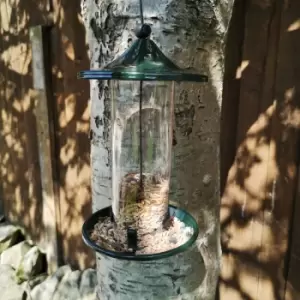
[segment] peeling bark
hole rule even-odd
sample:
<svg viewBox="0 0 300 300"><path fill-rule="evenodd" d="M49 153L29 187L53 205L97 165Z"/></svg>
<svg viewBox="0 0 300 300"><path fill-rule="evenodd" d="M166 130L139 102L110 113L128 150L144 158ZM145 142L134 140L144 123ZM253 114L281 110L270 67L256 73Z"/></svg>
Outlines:
<svg viewBox="0 0 300 300"><path fill-rule="evenodd" d="M201 255L198 251L196 244L193 248L184 253L165 259L149 262L123 261L97 254L97 262L98 266L97 270L98 280L97 295L99 300L141 300L164 299L180 300L201 299L199 293L199 287L205 275L205 267Z"/></svg>
<svg viewBox="0 0 300 300"><path fill-rule="evenodd" d="M100 287L101 300L112 299L214 299L220 264L220 255L219 212L220 207L219 190L219 159L220 111L222 96L224 53L224 43L234 0L221 1L211 0L144 0L144 10L145 22L152 25L152 39L160 46L164 53L182 67L192 66L209 76L210 82L205 85L190 84L186 83L177 86L175 103L176 145L173 152L173 165L170 197L174 203L190 211L198 221L200 232L195 251L181 254L167 260L148 263L129 263L106 258L102 256L98 268ZM139 9L137 0L116 1L106 0L82 0L82 9L90 52L91 68L99 68L124 51L135 38L134 30L139 21ZM110 117L110 103L107 83L103 82L91 81L91 154L93 210L95 211L111 204ZM167 280L169 270L173 275L176 269L192 268L192 261L187 258L199 259L202 255L204 260L206 271L199 267L206 274L203 281L192 272L187 272L188 281L198 283L193 291L182 288L177 295L164 294L163 290L172 291L172 282ZM135 285L126 286L126 295L118 296L107 285L109 281L107 276L116 275L116 286L122 287L124 278L139 278L138 286L151 283L151 279L144 277L144 270L149 268L154 275L160 278L158 284L153 277L153 285L158 294L136 294ZM161 287L159 282L165 282L167 286ZM163 271L169 267L168 272Z"/></svg>

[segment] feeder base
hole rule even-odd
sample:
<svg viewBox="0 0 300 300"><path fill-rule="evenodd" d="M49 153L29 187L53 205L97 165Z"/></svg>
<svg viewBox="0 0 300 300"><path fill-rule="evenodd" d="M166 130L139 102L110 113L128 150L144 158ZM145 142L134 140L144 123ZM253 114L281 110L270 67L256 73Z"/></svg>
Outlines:
<svg viewBox="0 0 300 300"><path fill-rule="evenodd" d="M90 234L100 217L107 217L111 215L111 207L106 208L96 212L84 223L82 232L85 243L96 251L97 263L97 273L98 279L97 294L98 300L187 300L201 300L202 281L205 275L205 266L196 242L199 230L197 223L191 215L182 209L169 205L169 216L175 216L187 226L192 227L194 231L193 234L186 243L169 251L151 254L137 254L129 252L122 252L112 251L101 247L91 240Z"/></svg>

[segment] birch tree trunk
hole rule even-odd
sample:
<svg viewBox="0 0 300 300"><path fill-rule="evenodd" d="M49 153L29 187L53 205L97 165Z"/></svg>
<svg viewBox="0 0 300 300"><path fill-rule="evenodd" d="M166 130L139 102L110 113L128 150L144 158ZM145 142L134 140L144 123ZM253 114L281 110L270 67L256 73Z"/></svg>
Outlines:
<svg viewBox="0 0 300 300"><path fill-rule="evenodd" d="M158 265L172 266L170 272L154 273L154 276L160 276L160 280L153 280L153 285L149 284L149 278L144 278L146 286L157 291L161 289L157 296L143 296L133 293L136 288L136 284L124 286L130 296L115 296L116 278L110 282L115 287L105 291L104 299L140 299L214 299L220 265L220 243L219 212L220 208L219 185L219 155L220 115L224 61L224 45L234 0L144 0L144 10L145 22L152 25L152 39L161 47L162 51L181 67L192 66L209 76L209 83L205 85L189 84L180 84L176 90L175 110L176 138L177 144L174 148L171 190L171 200L191 213L198 220L200 234L194 249L188 254L171 258L166 262L161 261ZM134 29L139 22L139 8L137 0L82 0L82 9L87 35L87 41L90 50L91 68L101 67L123 52L135 38ZM91 81L91 154L93 211L98 210L111 204L111 175L110 122L110 101L108 97L108 85L104 82ZM164 286L159 284L178 269L182 270L186 264L192 265L192 254L197 261L203 256L205 268L203 281L197 272L189 272L187 280L199 283L192 291L188 289L177 290L177 296L164 294ZM102 259L98 266L99 276L107 271L111 276L113 271L134 282L138 281L142 284L145 269L158 270L156 263L134 265L97 256ZM99 277L101 286L106 283ZM190 256L189 263L185 258Z"/></svg>

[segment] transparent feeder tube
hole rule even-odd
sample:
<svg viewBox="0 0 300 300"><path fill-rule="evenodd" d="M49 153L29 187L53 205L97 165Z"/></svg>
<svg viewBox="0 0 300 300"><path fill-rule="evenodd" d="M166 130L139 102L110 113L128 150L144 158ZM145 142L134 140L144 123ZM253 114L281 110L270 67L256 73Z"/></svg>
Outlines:
<svg viewBox="0 0 300 300"><path fill-rule="evenodd" d="M112 81L112 198L112 206L114 218L118 228L129 228L136 229L141 234L149 233L161 227L168 212L168 197L170 181L172 136L173 82Z"/></svg>

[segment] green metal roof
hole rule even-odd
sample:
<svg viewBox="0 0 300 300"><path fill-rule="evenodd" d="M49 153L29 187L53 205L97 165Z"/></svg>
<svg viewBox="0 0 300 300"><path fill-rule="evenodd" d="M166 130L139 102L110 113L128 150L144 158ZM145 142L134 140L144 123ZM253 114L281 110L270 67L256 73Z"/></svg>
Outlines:
<svg viewBox="0 0 300 300"><path fill-rule="evenodd" d="M96 70L79 71L78 77L84 79L113 80L125 80L148 81L179 81L202 82L208 82L208 77L204 75L196 73L196 71L190 68L186 69L181 69L165 56L155 43L150 38L138 38L126 52L102 69Z"/></svg>

